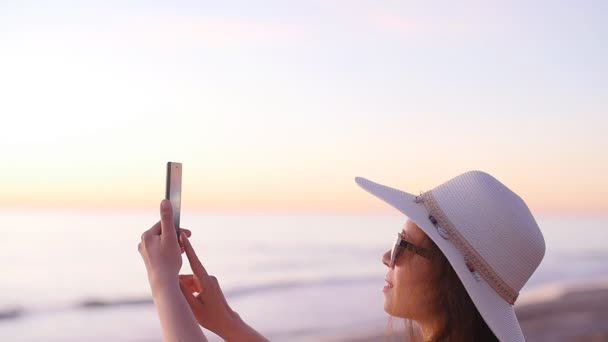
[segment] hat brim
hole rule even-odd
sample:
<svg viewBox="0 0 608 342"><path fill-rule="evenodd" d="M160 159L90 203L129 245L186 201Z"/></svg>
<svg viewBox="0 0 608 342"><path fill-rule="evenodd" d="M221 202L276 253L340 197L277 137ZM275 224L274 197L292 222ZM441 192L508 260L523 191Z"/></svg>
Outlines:
<svg viewBox="0 0 608 342"><path fill-rule="evenodd" d="M438 232L436 228L429 218L429 214L423 204L415 202L416 196L397 189L385 186L360 177L354 178L358 185L368 192L395 208L415 222L438 247L446 257L456 272L476 307L497 338L502 341L525 341L521 328L515 313L514 307L501 298L484 279L479 276L479 280L468 270L463 256L459 251L448 239L444 239Z"/></svg>

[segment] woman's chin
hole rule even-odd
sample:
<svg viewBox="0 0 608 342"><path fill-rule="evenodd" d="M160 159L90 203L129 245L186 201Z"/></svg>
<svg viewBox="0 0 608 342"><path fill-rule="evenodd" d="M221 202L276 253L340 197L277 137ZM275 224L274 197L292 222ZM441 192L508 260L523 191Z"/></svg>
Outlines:
<svg viewBox="0 0 608 342"><path fill-rule="evenodd" d="M392 315L391 311L389 306L385 304L384 306L384 310L387 314Z"/></svg>
<svg viewBox="0 0 608 342"><path fill-rule="evenodd" d="M406 318L404 314L397 309L399 309L398 305L396 308L393 304L393 301L390 295L390 293L385 293L384 304L384 311L391 316L398 317Z"/></svg>
<svg viewBox="0 0 608 342"><path fill-rule="evenodd" d="M384 305L384 311L390 315L393 315L391 307L392 307L390 298L385 292Z"/></svg>

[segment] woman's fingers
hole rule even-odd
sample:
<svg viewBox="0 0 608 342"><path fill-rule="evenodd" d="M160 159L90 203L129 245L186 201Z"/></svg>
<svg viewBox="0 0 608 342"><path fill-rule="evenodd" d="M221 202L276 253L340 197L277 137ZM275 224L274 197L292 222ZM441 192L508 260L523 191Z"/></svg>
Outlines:
<svg viewBox="0 0 608 342"><path fill-rule="evenodd" d="M142 241L152 236L161 234L161 223L160 221L155 224L149 229L144 232L141 237L141 239Z"/></svg>
<svg viewBox="0 0 608 342"><path fill-rule="evenodd" d="M185 285L180 281L180 289L188 303L193 312L201 305L200 301L196 298L187 286Z"/></svg>
<svg viewBox="0 0 608 342"><path fill-rule="evenodd" d="M193 292L200 292L201 290L193 275L179 275L179 281L186 286Z"/></svg>
<svg viewBox="0 0 608 342"><path fill-rule="evenodd" d="M191 231L183 228L180 228L180 251L182 255L185 251L184 244L183 240L192 235Z"/></svg>
<svg viewBox="0 0 608 342"><path fill-rule="evenodd" d="M222 290L219 284L219 282L215 276L210 276L210 281L213 282L213 285L219 296L222 300L223 304L227 307L229 306L224 295Z"/></svg>
<svg viewBox="0 0 608 342"><path fill-rule="evenodd" d="M173 216L173 210L172 205L170 201L166 199L163 199L160 206L161 226L161 235L169 241L175 241L175 243L178 243L177 239L177 235L175 231Z"/></svg>
<svg viewBox="0 0 608 342"><path fill-rule="evenodd" d="M141 235L141 239L142 241L147 237L153 236L156 235L160 235L161 233L162 226L161 225L161 221L156 222L151 228L147 230ZM187 237L191 237L192 233L189 229L181 228L180 231L184 233Z"/></svg>
<svg viewBox="0 0 608 342"><path fill-rule="evenodd" d="M191 237L192 233L190 230L184 228L180 228L180 232L179 241L180 248L182 255L185 251L183 239L187 238Z"/></svg>
<svg viewBox="0 0 608 342"><path fill-rule="evenodd" d="M183 243L185 250L187 256L192 270L194 274L200 279L206 279L208 276L207 272L202 264L198 258L188 238L183 239Z"/></svg>

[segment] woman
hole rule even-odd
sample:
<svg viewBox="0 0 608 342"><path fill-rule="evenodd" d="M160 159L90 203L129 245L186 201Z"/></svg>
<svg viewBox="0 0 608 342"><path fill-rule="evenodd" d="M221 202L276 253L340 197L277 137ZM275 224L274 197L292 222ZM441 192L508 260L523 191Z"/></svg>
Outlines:
<svg viewBox="0 0 608 342"><path fill-rule="evenodd" d="M428 341L525 341L513 308L520 290L541 262L545 251L545 243L541 231L524 201L516 194L489 174L479 171L469 171L417 196L356 177L356 182L364 189L397 209L409 217L393 248L383 255L382 261L388 268L384 290L384 308L388 314L408 320L410 339ZM205 341L204 337L196 322L227 340L242 341L266 340L260 334L246 324L228 305L215 278L207 274L189 242L190 231L184 230L181 240L194 274L178 277L181 260L179 244L173 230L171 208L167 201L162 201L160 222L143 234L139 248L146 265L154 299L166 341Z"/></svg>

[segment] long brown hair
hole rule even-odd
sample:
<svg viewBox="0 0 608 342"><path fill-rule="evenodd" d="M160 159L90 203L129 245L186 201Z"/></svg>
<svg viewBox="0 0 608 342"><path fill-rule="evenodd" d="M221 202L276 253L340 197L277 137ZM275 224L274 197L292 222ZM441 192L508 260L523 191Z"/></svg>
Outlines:
<svg viewBox="0 0 608 342"><path fill-rule="evenodd" d="M432 260L433 275L429 280L428 293L432 301L432 310L437 316L437 323L431 337L426 341L439 342L447 341L452 342L469 341L473 342L477 341L490 342L498 340L486 323L475 306L459 278L447 259L435 244L426 235L425 237L432 245L431 249L436 251ZM409 335L411 339L421 334L414 334L412 322L406 322L406 328L409 327Z"/></svg>
<svg viewBox="0 0 608 342"><path fill-rule="evenodd" d="M438 253L434 262L438 275L435 279L435 283L431 288L437 289L436 295L437 311L440 315L440 328L433 340L438 341L499 341L495 336L486 323L470 298L465 288L454 270L443 253Z"/></svg>

